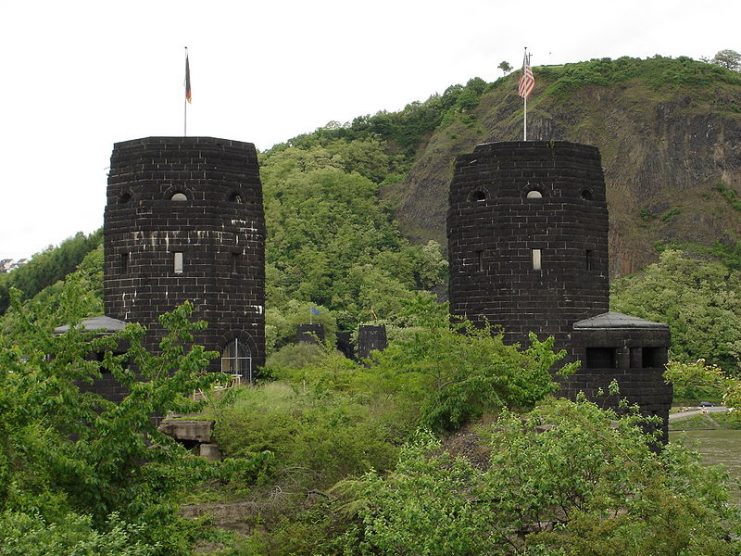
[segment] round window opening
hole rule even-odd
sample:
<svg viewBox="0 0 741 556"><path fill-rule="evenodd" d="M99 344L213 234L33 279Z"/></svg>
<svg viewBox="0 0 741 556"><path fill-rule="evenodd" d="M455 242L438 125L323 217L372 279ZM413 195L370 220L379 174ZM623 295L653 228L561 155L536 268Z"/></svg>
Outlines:
<svg viewBox="0 0 741 556"><path fill-rule="evenodd" d="M183 193L181 192L177 192L172 195L171 200L180 202L188 200L187 196Z"/></svg>
<svg viewBox="0 0 741 556"><path fill-rule="evenodd" d="M527 193L526 198L529 199L542 199L542 196L543 197L541 192L537 190L531 190Z"/></svg>
<svg viewBox="0 0 741 556"><path fill-rule="evenodd" d="M581 192L581 195L582 199L590 201L593 200L593 195L591 191L587 189L586 189Z"/></svg>
<svg viewBox="0 0 741 556"><path fill-rule="evenodd" d="M131 199L131 195L129 192L125 192L120 196L119 200L119 204L127 204Z"/></svg>

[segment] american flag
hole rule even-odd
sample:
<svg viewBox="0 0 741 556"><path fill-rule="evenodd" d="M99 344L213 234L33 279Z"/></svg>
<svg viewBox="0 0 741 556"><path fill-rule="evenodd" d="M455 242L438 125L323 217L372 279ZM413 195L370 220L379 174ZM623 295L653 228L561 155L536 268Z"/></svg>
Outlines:
<svg viewBox="0 0 741 556"><path fill-rule="evenodd" d="M522 74L519 80L518 91L519 96L525 99L530 95L534 87L535 81L530 65L530 58L526 51L523 61Z"/></svg>

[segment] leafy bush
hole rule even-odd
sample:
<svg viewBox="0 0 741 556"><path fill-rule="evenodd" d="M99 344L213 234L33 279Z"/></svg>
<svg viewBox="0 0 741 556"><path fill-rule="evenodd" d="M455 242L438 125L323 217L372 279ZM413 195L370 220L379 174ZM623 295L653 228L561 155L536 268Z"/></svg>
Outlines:
<svg viewBox="0 0 741 556"><path fill-rule="evenodd" d="M493 335L489 327L478 329L465 321L457 327L435 327L423 329L411 336L393 343L383 352L374 352L372 369L387 376L400 375L399 381L408 380L421 385L419 392L422 426L438 431L452 431L488 412L494 412L504 407L529 407L557 388L549 372L566 352L553 353L553 337L541 342L532 334L530 338L531 347L521 352L517 346L505 345L501 335ZM575 364L567 364L561 371L567 373L576 369Z"/></svg>
<svg viewBox="0 0 741 556"><path fill-rule="evenodd" d="M14 532L60 548L49 553L65 553L65 546L76 546L80 553L114 552L123 542L131 554L147 553L147 547L155 547L155 553L179 554L187 552L191 534L176 513L175 496L213 474L215 468L187 451L155 428L151 416L163 416L169 411L185 411L197 408L188 398L194 390L206 387L222 376L204 371L213 355L192 344L194 332L205 324L189 322L191 307L187 304L160 318L167 333L160 345L161 355L152 355L142 348L143 327L131 324L123 332L106 337L95 336L76 326L63 335L53 335L54 323L33 313L37 306L30 302L23 307L15 294L9 335L0 335L0 467L0 513ZM101 364L95 354L105 353L103 365L130 392L120 404L113 404L92 393L80 392L80 384L100 377ZM78 315L77 295L62 295L58 315ZM6 546L24 545L22 539L7 537ZM118 344L128 344L126 353L113 355ZM119 516L121 528L111 524L113 513Z"/></svg>
<svg viewBox="0 0 741 556"><path fill-rule="evenodd" d="M273 465L263 480L277 483L288 492L304 491L310 488L325 488L345 476L361 474L371 468L388 469L396 458L396 448L391 437L373 414L370 405L352 395L329 390L324 382L296 386L282 382L272 382L257 387L241 389L227 405L217 409L217 421L215 436L224 454L231 456L248 457L263 452L269 452L274 455Z"/></svg>
<svg viewBox="0 0 741 556"><path fill-rule="evenodd" d="M73 513L66 514L60 521L49 523L40 514L12 512L6 512L0 515L0 556L42 556L67 554L105 556L148 556L156 553L157 547L134 540L140 533L141 528L120 522L114 513L110 518L105 531L100 532L93 528L90 518L77 515Z"/></svg>

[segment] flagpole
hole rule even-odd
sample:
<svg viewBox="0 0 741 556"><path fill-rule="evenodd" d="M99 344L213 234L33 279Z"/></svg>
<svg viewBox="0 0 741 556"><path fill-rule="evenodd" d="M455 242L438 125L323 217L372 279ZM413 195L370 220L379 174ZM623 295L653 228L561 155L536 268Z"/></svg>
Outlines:
<svg viewBox="0 0 741 556"><path fill-rule="evenodd" d="M527 142L527 98L525 95L524 100L524 127L523 125L524 136L523 140Z"/></svg>

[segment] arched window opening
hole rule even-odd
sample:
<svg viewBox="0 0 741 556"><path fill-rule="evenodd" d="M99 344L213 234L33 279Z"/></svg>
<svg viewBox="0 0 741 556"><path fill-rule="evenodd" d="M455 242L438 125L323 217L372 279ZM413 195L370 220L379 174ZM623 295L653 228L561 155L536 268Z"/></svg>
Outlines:
<svg viewBox="0 0 741 556"><path fill-rule="evenodd" d="M486 201L486 195L483 191L479 190L476 191L472 193L472 200L477 203L482 203Z"/></svg>
<svg viewBox="0 0 741 556"><path fill-rule="evenodd" d="M119 204L127 204L131 199L131 195L129 192L125 192L120 196L119 200Z"/></svg>
<svg viewBox="0 0 741 556"><path fill-rule="evenodd" d="M187 197L184 193L180 192L176 192L171 196L171 200L180 202L189 200L188 199Z"/></svg>
<svg viewBox="0 0 741 556"><path fill-rule="evenodd" d="M581 195L582 199L589 201L593 200L593 195L591 191L587 189L586 189L581 192Z"/></svg>
<svg viewBox="0 0 741 556"><path fill-rule="evenodd" d="M541 192L537 190L529 190L526 196L527 199L542 199L542 196L543 197Z"/></svg>
<svg viewBox="0 0 741 556"><path fill-rule="evenodd" d="M230 202L233 202L238 204L242 204L243 202L242 196L237 192L233 192L230 196L229 198Z"/></svg>
<svg viewBox="0 0 741 556"><path fill-rule="evenodd" d="M251 382L253 381L252 368L252 359L250 350L247 344L237 338L235 338L228 343L222 352L221 359L221 371L228 374L235 375L239 375L241 379Z"/></svg>

